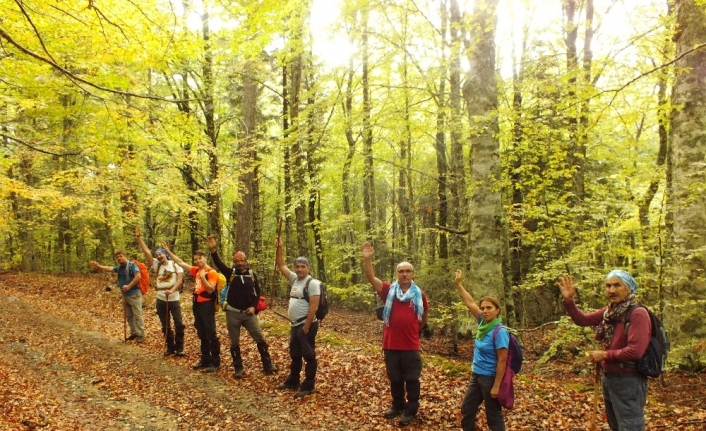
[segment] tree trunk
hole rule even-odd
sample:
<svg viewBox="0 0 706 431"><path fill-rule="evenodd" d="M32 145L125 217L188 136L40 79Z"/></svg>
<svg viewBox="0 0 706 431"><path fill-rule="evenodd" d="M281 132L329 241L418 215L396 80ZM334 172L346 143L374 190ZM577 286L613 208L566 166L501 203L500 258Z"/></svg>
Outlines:
<svg viewBox="0 0 706 431"><path fill-rule="evenodd" d="M368 21L368 11L363 11L363 18L362 25L363 29L362 42L362 75L363 97L363 154L364 160L363 185L363 199L365 220L366 240L373 240L376 236L375 228L376 202L374 172L373 154L372 150L373 138L371 120L371 109L369 71Z"/></svg>
<svg viewBox="0 0 706 431"><path fill-rule="evenodd" d="M505 230L501 197L498 185L500 177L499 143L497 139L498 128L497 111L498 101L495 68L495 31L497 18L496 13L498 0L484 0L476 2L470 25L470 39L477 42L469 52L469 69L463 91L468 111L471 129L471 175L472 189L470 205L471 226L470 233L470 257L469 286L484 286L488 293L505 300L507 316L513 316L512 295L506 295L506 283L505 279L507 238Z"/></svg>
<svg viewBox="0 0 706 431"><path fill-rule="evenodd" d="M461 102L461 51L463 43L460 29L462 28L461 16L457 0L450 0L450 33L451 39L449 85L449 116L447 124L450 128L450 156L447 181L450 201L448 207L452 209L449 215L449 226L456 231L463 231L468 219L468 210L466 194L466 179L462 135L461 131L463 110ZM466 255L466 245L465 237L460 235L451 235L449 239L449 245L451 256L455 259L462 260Z"/></svg>
<svg viewBox="0 0 706 431"><path fill-rule="evenodd" d="M692 338L705 338L706 328L703 318L704 310L703 299L706 294L706 279L704 275L706 240L706 172L703 167L706 156L706 128L703 123L706 113L706 49L693 49L706 43L706 9L691 0L675 0L677 32L675 36L677 61L675 66L680 72L677 76L672 98L672 106L679 107L673 111L671 118L671 135L673 150L673 183L672 200L675 255L676 260L672 266L674 273L675 295L683 306L671 318L678 319L679 329L675 335Z"/></svg>
<svg viewBox="0 0 706 431"><path fill-rule="evenodd" d="M255 69L249 61L246 66L243 81L243 137L237 153L235 159L239 161L239 179L238 183L240 199L237 205L236 229L234 235L233 242L236 250L240 250L249 256L251 251L251 236L253 229L254 184L256 180L254 170L254 160L256 156L255 148L255 140L257 128L257 84L253 76Z"/></svg>
<svg viewBox="0 0 706 431"><path fill-rule="evenodd" d="M218 134L215 117L213 62L213 56L210 38L209 18L208 11L202 15L202 34L204 45L204 57L202 65L203 83L202 97L203 101L202 106L205 124L205 132L211 148L207 150L209 161L209 183L205 190L206 194L209 234L215 235L218 240L222 239L221 216L220 184L219 175L219 166L217 150Z"/></svg>

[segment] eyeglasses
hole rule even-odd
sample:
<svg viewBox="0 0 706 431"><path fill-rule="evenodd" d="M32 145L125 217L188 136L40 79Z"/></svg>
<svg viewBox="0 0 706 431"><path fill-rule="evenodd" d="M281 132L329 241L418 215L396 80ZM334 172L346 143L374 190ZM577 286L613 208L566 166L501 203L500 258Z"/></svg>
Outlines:
<svg viewBox="0 0 706 431"><path fill-rule="evenodd" d="M398 268L397 273L411 273L414 271L411 269L399 269Z"/></svg>

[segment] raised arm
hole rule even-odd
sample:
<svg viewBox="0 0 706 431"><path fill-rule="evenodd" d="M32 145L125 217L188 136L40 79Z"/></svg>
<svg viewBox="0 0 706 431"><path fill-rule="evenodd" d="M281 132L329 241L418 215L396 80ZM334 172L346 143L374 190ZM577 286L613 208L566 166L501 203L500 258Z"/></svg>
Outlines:
<svg viewBox="0 0 706 431"><path fill-rule="evenodd" d="M192 266L186 263L172 252L168 247L167 243L163 241L162 246L162 247L176 264L180 266L186 271L190 271L191 267Z"/></svg>
<svg viewBox="0 0 706 431"><path fill-rule="evenodd" d="M107 272L114 273L113 267L111 266L106 266L98 264L96 261L92 261L89 263L92 268L100 270L104 272Z"/></svg>
<svg viewBox="0 0 706 431"><path fill-rule="evenodd" d="M480 314L480 310L478 306L475 302L472 296L465 289L462 284L462 271L458 269L455 272L455 285L460 296L463 302L471 313L472 313L476 320L478 319Z"/></svg>
<svg viewBox="0 0 706 431"><path fill-rule="evenodd" d="M368 241L363 244L362 252L364 264L364 272L366 277L376 292L379 293L382 291L383 286L381 280L376 277L372 262L372 258L374 254L374 249L372 244Z"/></svg>
<svg viewBox="0 0 706 431"><path fill-rule="evenodd" d="M219 256L217 250L217 241L213 235L209 235L207 238L209 250L214 264L218 270L220 272L226 276L226 278L231 271L231 268L222 261Z"/></svg>
<svg viewBox="0 0 706 431"><path fill-rule="evenodd" d="M146 266L151 267L153 263L153 258L149 249L144 242L141 235L141 230L139 226L135 226L135 233L138 244L144 255L146 260Z"/></svg>
<svg viewBox="0 0 706 431"><path fill-rule="evenodd" d="M291 274L291 272L285 264L284 258L282 250L281 240L278 237L275 242L276 252L276 264L282 274L288 281Z"/></svg>

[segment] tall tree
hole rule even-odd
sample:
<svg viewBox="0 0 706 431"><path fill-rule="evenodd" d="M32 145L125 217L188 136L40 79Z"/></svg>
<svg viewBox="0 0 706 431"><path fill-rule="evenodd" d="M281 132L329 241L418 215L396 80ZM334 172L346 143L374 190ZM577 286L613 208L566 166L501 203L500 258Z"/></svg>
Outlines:
<svg viewBox="0 0 706 431"><path fill-rule="evenodd" d="M706 245L706 171L703 164L706 159L706 127L702 124L706 114L706 106L703 102L706 98L706 7L694 0L675 0L676 20L676 67L678 72L672 96L672 104L676 107L671 116L671 138L673 149L673 175L672 190L673 230L676 259L672 266L677 289L676 294L686 306L671 317L677 319L681 334L689 337L694 336L703 339L706 334L706 326L702 317L706 309L706 303L703 299L706 294L706 278L704 274Z"/></svg>
<svg viewBox="0 0 706 431"><path fill-rule="evenodd" d="M475 42L468 52L469 68L463 90L470 122L471 163L470 236L470 284L476 286L485 286L489 293L505 300L507 316L513 316L512 295L506 295L505 275L507 239L499 184L500 178L500 170L497 109L498 105L495 59L495 37L498 0L482 0L475 3L469 30L470 40Z"/></svg>

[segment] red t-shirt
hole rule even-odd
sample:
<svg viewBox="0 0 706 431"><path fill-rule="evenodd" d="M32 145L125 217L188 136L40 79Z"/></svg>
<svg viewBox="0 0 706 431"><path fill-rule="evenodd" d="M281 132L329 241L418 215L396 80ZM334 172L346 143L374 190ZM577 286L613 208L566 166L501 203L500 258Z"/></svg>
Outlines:
<svg viewBox="0 0 706 431"><path fill-rule="evenodd" d="M412 302L402 302L395 298L392 304L392 308L390 316L389 327L383 323L383 343L382 348L392 350L420 350L419 333L421 327L421 323L418 318ZM383 302L386 300L391 284L387 282L383 282L383 287L379 295ZM426 293L422 292L422 296L424 312L426 314L429 309Z"/></svg>
<svg viewBox="0 0 706 431"><path fill-rule="evenodd" d="M200 293L207 292L206 288L203 284L199 273L202 269L198 266L191 266L189 273L195 278L194 287L194 294L196 298L196 302L206 302L214 300L211 298L201 296ZM204 271L207 271L206 277L209 283L213 284L217 283L218 277L218 273L214 270L207 266L203 268L203 272Z"/></svg>

